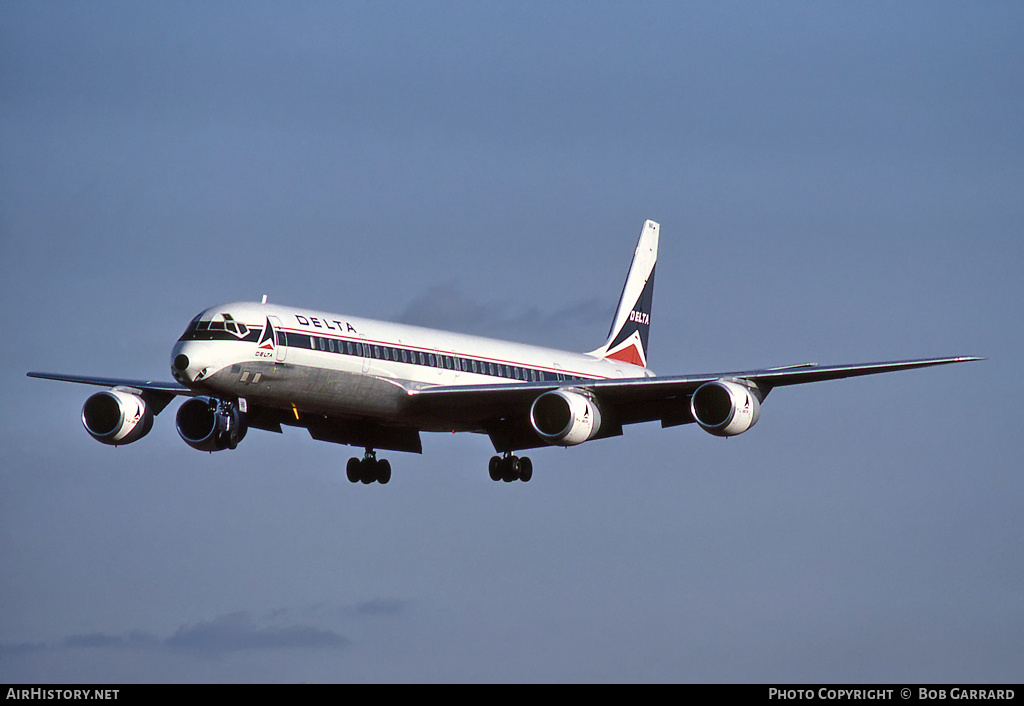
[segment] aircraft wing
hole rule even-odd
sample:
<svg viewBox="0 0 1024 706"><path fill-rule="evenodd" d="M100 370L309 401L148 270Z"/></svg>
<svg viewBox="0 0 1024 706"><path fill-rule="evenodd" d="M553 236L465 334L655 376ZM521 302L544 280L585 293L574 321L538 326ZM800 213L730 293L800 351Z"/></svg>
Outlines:
<svg viewBox="0 0 1024 706"><path fill-rule="evenodd" d="M162 382L61 374L42 372L28 372L29 377L99 386L111 388L121 388L140 393L154 408L154 414L160 413L176 396L195 396L197 393L175 382Z"/></svg>
<svg viewBox="0 0 1024 706"><path fill-rule="evenodd" d="M594 397L608 418L597 439L622 434L622 425L659 420L666 427L694 422L690 407L690 397L701 385L718 380L735 380L756 386L762 399L775 387L912 369L982 359L974 357L952 357L833 366L820 366L811 363L775 368L695 375L595 380L577 380L461 386L414 387L405 389L410 401L405 427L418 430L437 430L445 428L486 432L498 450L521 449L547 445L532 429L529 419L531 405L542 393L563 388L582 390ZM177 396L193 396L200 394L177 383L35 372L29 372L29 377L115 388L139 394L159 413ZM418 451L418 443L404 442L399 448L381 439L374 440L377 447ZM252 426L279 431L279 424L273 420L261 425L255 417L249 422ZM331 437L313 436L338 441L336 428ZM347 437L341 443L355 443Z"/></svg>
<svg viewBox="0 0 1024 706"><path fill-rule="evenodd" d="M607 431L608 436L621 433L621 425L647 421L661 420L663 427L694 422L689 406L689 398L700 385L717 380L739 380L755 384L763 396L778 387L978 360L983 358L962 356L846 365L825 366L809 363L785 367L695 375L640 378L464 386L439 386L409 391L414 411L427 417L444 418L463 424L477 424L491 435L497 447L503 446L500 439L514 439L508 443L520 447L530 439L528 417L530 406L537 397L547 391L562 388L574 388L590 392L610 415L616 424Z"/></svg>

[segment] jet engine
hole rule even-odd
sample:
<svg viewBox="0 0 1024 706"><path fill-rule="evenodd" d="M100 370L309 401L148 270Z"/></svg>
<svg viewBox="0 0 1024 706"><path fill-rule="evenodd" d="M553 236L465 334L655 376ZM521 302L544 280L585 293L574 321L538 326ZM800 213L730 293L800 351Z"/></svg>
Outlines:
<svg viewBox="0 0 1024 706"><path fill-rule="evenodd" d="M89 434L102 443L112 445L122 445L134 442L146 435L152 428L154 415L141 396L115 389L95 393L87 399L82 410L82 422Z"/></svg>
<svg viewBox="0 0 1024 706"><path fill-rule="evenodd" d="M180 406L176 416L176 427L181 438L190 446L198 450L211 452L227 449L234 449L247 432L247 423L245 415L235 403L208 397L193 397Z"/></svg>
<svg viewBox="0 0 1024 706"><path fill-rule="evenodd" d="M726 380L718 380L703 384L692 394L690 407L693 416L701 427L713 435L726 437L740 434L751 428L759 419L760 399L756 391L740 383Z"/></svg>
<svg viewBox="0 0 1024 706"><path fill-rule="evenodd" d="M559 389L542 394L533 403L530 414L530 421L537 434L546 442L553 445L571 446L579 444L594 438L600 430L601 414L595 400L579 391Z"/></svg>

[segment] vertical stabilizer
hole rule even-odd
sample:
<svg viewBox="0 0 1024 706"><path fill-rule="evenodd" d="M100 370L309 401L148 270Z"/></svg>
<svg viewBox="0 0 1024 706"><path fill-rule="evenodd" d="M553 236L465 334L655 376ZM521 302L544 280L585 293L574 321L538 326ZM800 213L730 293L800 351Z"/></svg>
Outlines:
<svg viewBox="0 0 1024 706"><path fill-rule="evenodd" d="M659 223L649 220L644 224L605 345L589 354L596 357L613 359L646 368L655 269L660 227Z"/></svg>

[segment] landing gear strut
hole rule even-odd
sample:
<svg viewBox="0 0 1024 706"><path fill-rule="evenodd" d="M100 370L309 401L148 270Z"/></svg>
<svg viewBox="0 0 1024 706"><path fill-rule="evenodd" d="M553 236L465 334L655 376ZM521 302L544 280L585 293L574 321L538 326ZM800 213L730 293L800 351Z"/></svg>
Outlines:
<svg viewBox="0 0 1024 706"><path fill-rule="evenodd" d="M493 456L489 463L489 473L492 480L497 481L511 482L517 480L525 482L531 480L533 470L532 461L527 457L517 457L508 451L503 457Z"/></svg>
<svg viewBox="0 0 1024 706"><path fill-rule="evenodd" d="M385 459L377 459L375 450L367 448L363 459L350 458L347 464L346 471L349 482L368 484L375 482L382 484L387 484L391 478L391 470L390 463Z"/></svg>

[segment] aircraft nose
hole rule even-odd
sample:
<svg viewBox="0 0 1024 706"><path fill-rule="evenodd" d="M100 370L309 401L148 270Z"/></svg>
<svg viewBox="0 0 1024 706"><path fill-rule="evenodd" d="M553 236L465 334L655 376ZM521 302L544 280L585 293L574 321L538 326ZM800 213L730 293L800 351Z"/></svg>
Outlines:
<svg viewBox="0 0 1024 706"><path fill-rule="evenodd" d="M172 376L179 382L185 385L198 381L204 377L208 367L199 356L194 354L198 352L190 349L189 343L179 343L172 352L171 367Z"/></svg>

